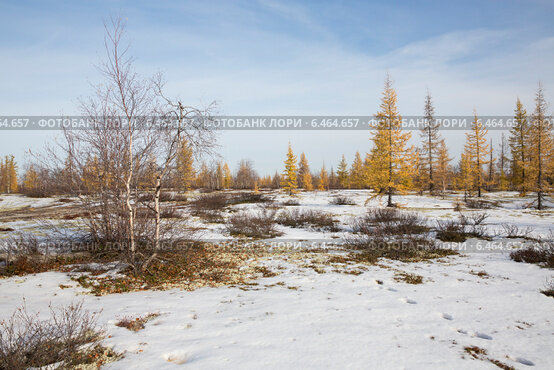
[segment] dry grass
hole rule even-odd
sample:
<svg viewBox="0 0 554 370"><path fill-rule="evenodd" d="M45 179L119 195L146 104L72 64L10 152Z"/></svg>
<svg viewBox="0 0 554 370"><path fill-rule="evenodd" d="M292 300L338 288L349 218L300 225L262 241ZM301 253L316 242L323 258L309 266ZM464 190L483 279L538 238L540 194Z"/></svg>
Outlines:
<svg viewBox="0 0 554 370"><path fill-rule="evenodd" d="M73 278L92 294L101 295L148 290L162 290L176 288L191 290L206 286L215 287L228 285L245 284L255 277L256 260L251 259L259 252L251 248L243 250L240 245L233 244L229 246L207 244L209 243L183 243L182 248L174 248L174 250L161 252L144 273L136 276L131 269L121 271L121 277L81 275L85 278Z"/></svg>
<svg viewBox="0 0 554 370"><path fill-rule="evenodd" d="M437 248L433 242L426 239L406 239L399 242L389 242L382 240L377 240L370 237L356 238L354 242L350 242L350 246L357 250L350 253L351 260L360 263L364 263L375 264L382 258L397 260L404 262L419 262L427 260L434 259L456 254L456 252L448 249Z"/></svg>
<svg viewBox="0 0 554 370"><path fill-rule="evenodd" d="M469 355L473 358L479 360L487 361L493 364L502 369L507 370L515 370L515 368L504 363L500 361L487 356L487 350L476 346L464 346L464 352Z"/></svg>
<svg viewBox="0 0 554 370"><path fill-rule="evenodd" d="M481 271L476 271L472 270L471 269L470 274L483 278L488 278L490 276L487 272L483 270Z"/></svg>
<svg viewBox="0 0 554 370"><path fill-rule="evenodd" d="M422 284L423 282L423 277L420 275L403 272L397 272L394 277L394 280L398 282L404 282L408 284L414 284L412 285Z"/></svg>
<svg viewBox="0 0 554 370"><path fill-rule="evenodd" d="M144 316L140 316L135 318L124 317L115 324L116 326L125 328L131 331L136 332L141 330L145 328L145 324L149 321L159 316L159 313L151 313Z"/></svg>

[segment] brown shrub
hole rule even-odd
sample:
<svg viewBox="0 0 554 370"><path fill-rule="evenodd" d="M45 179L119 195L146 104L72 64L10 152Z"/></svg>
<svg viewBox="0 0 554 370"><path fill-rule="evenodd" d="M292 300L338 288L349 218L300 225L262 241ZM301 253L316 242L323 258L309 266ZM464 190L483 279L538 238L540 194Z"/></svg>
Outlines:
<svg viewBox="0 0 554 370"><path fill-rule="evenodd" d="M191 205L194 212L210 210L220 210L228 205L228 197L226 194L219 192L212 193L206 194L200 196L191 202Z"/></svg>
<svg viewBox="0 0 554 370"><path fill-rule="evenodd" d="M523 262L543 265L544 267L554 268L554 241L541 241L534 244L526 248L523 248L510 253L510 258L517 262Z"/></svg>
<svg viewBox="0 0 554 370"><path fill-rule="evenodd" d="M171 206L167 207L165 207L160 210L160 218L169 219L181 218L182 216L177 207Z"/></svg>
<svg viewBox="0 0 554 370"><path fill-rule="evenodd" d="M380 237L375 237L367 235L361 235L354 238L346 239L346 246L356 250L350 256L354 261L374 264L381 258L385 258L407 262L414 262L443 257L450 255L456 254L456 252L451 250L438 248L433 240L415 236L410 236L403 238L397 238L397 240L392 240Z"/></svg>
<svg viewBox="0 0 554 370"><path fill-rule="evenodd" d="M488 217L488 213L472 213L469 215L465 215L460 212L458 219L438 220L436 224L436 238L444 242L462 242L472 237L486 239L490 239L484 226L484 222Z"/></svg>
<svg viewBox="0 0 554 370"><path fill-rule="evenodd" d="M253 203L270 203L274 201L273 199L261 193L249 192L241 192L229 198L228 203L230 205L238 204Z"/></svg>
<svg viewBox="0 0 554 370"><path fill-rule="evenodd" d="M282 206L296 206L300 205L300 203L298 199L294 198L290 198L282 202L281 203Z"/></svg>
<svg viewBox="0 0 554 370"><path fill-rule="evenodd" d="M466 207L470 209L489 209L493 208L496 204L492 202L481 199L474 199L470 198L465 201L465 203Z"/></svg>
<svg viewBox="0 0 554 370"><path fill-rule="evenodd" d="M393 208L378 208L369 210L364 216L354 219L351 226L354 233L358 233L377 236L409 235L420 234L430 230L426 225L425 219L414 213L403 212Z"/></svg>
<svg viewBox="0 0 554 370"><path fill-rule="evenodd" d="M277 223L291 227L304 227L309 226L318 229L332 231L337 231L339 230L331 214L325 213L321 211L296 208L291 210L287 210L280 213L277 218Z"/></svg>
<svg viewBox="0 0 554 370"><path fill-rule="evenodd" d="M101 334L97 329L96 325L97 313L90 314L87 310L83 310L82 302L54 309L50 306L50 319L45 321L39 320L38 314L30 314L27 310L25 304L16 310L9 319L0 322L0 369L23 369L31 367L40 367L56 363L63 362L61 368L74 368L73 365L78 365L76 360L84 358L89 349L82 349L85 344L98 344L101 338Z"/></svg>
<svg viewBox="0 0 554 370"><path fill-rule="evenodd" d="M337 205L356 205L356 202L350 198L346 196L342 195L338 195L338 196L333 197L330 202L330 204Z"/></svg>
<svg viewBox="0 0 554 370"><path fill-rule="evenodd" d="M554 298L554 278L551 278L550 280L545 283L545 286L543 290L540 292L547 296L550 297Z"/></svg>
<svg viewBox="0 0 554 370"><path fill-rule="evenodd" d="M519 229L521 228L517 225L513 224L502 224L502 228L503 228L505 234L503 236L507 238L511 238L534 239L530 237L530 235L533 230L530 226L524 229Z"/></svg>
<svg viewBox="0 0 554 370"><path fill-rule="evenodd" d="M242 212L232 215L229 219L226 228L231 235L243 236L255 238L271 238L282 234L276 229L276 222L275 218L276 210L261 209L251 213L247 212Z"/></svg>

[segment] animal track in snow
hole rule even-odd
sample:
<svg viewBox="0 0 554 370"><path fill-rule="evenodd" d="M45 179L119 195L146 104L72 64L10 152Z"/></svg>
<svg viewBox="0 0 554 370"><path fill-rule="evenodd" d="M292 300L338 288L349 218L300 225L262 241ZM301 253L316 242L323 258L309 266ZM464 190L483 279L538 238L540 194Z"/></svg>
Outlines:
<svg viewBox="0 0 554 370"><path fill-rule="evenodd" d="M176 364L180 365L186 363L190 357L188 353L182 350L178 350L176 351L170 352L162 355L163 358L167 361Z"/></svg>
<svg viewBox="0 0 554 370"><path fill-rule="evenodd" d="M403 299L399 299L402 301L409 304L416 304L418 303L414 300L407 298L401 298Z"/></svg>
<svg viewBox="0 0 554 370"><path fill-rule="evenodd" d="M510 360L520 363L527 366L535 366L535 364L531 361L521 357L509 356L511 355L507 356Z"/></svg>
<svg viewBox="0 0 554 370"><path fill-rule="evenodd" d="M453 320L453 318L450 314L446 313L442 313L442 315L441 315L443 319L449 320Z"/></svg>
<svg viewBox="0 0 554 370"><path fill-rule="evenodd" d="M472 336L487 340L491 340L493 339L490 335L480 332L474 332L473 331Z"/></svg>

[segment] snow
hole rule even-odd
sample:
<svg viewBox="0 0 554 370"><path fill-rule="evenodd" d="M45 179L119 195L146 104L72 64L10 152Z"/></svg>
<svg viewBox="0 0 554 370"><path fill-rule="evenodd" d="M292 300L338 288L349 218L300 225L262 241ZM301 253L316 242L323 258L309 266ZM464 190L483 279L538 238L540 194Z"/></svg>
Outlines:
<svg viewBox="0 0 554 370"><path fill-rule="evenodd" d="M409 264L387 261L388 268L373 266L358 276L330 272L322 274L277 260L267 261L270 267L285 266L286 270L278 276L259 279L257 284L244 291L238 287L204 288L191 292L176 290L139 292L96 297L88 295L63 273L52 272L23 277L15 277L0 281L0 317L6 318L24 297L28 308L46 313L48 304L56 305L83 299L88 310L101 311L100 320L108 336L104 343L126 354L123 359L105 367L109 369L137 369L170 368L182 364L194 369L216 368L267 369L298 368L491 368L491 364L463 356L465 346L475 345L487 349L489 356L519 368L531 363L540 370L554 367L552 313L554 301L538 291L551 272L533 265L515 263L501 253L481 253L471 255L450 257L439 262ZM114 326L119 318L145 315L154 311L162 315L146 324L145 329L136 333ZM395 281L393 277L396 269L424 276L424 284L412 285ZM472 271L487 271L488 277L477 277ZM61 290L59 284L73 286Z"/></svg>
<svg viewBox="0 0 554 370"><path fill-rule="evenodd" d="M28 310L47 315L50 302L54 306L82 300L87 309L100 312L99 321L106 333L105 344L125 354L120 361L106 365L105 369L210 369L214 368L239 369L329 368L376 369L418 368L433 369L495 369L491 362L473 358L463 351L467 345L487 349L487 356L519 369L554 369L554 299L540 293L547 279L554 277L552 270L510 260L507 251L484 252L458 255L425 262L411 263L383 260L378 265L345 267L362 272L356 275L331 270L321 273L281 256L268 257L262 262L278 276L257 279L255 284L235 287L203 288L192 291L179 290L134 292L97 297L90 295L64 272L49 272L0 280L0 320L7 318L25 299ZM552 211L538 212L522 208L526 200L507 193L486 196L501 201L503 206L484 211L491 214L485 225L492 231L507 223L534 227L534 235L545 235L552 229ZM328 204L334 193L314 192L299 195L300 206L334 213L347 233L349 219L365 212L364 203L371 197L367 191L343 191L357 203L354 207ZM396 198L407 210L416 210L433 222L438 218L457 217L453 207L457 196L450 196L445 199L407 195ZM285 233L280 239L328 239L342 234L284 227L279 227ZM146 323L144 330L134 332L114 325L120 318L142 316L159 312L158 317ZM206 224L195 218L196 226L204 227L202 238L230 238L222 224ZM400 271L423 276L423 284L412 285L394 279ZM244 210L255 209L253 203L232 206ZM377 206L380 199L370 199L368 205ZM277 202L287 197L277 194ZM11 199L12 205L22 203Z"/></svg>
<svg viewBox="0 0 554 370"><path fill-rule="evenodd" d="M25 197L18 194L2 194L0 197L0 211L15 210L21 209L27 207L32 207L37 208L56 204L58 200L57 198L39 198Z"/></svg>

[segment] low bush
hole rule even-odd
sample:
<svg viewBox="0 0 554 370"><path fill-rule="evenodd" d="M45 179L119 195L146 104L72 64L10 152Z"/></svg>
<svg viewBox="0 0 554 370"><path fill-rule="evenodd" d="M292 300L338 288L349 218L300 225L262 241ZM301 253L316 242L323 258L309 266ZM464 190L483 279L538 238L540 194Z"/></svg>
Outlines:
<svg viewBox="0 0 554 370"><path fill-rule="evenodd" d="M476 199L468 198L465 202L466 207L470 209L488 209L493 208L494 204L492 202L480 199Z"/></svg>
<svg viewBox="0 0 554 370"><path fill-rule="evenodd" d="M300 203L298 199L294 198L290 198L282 202L281 203L282 206L296 206L300 205Z"/></svg>
<svg viewBox="0 0 554 370"><path fill-rule="evenodd" d="M393 208L379 208L369 210L364 216L354 219L351 226L354 233L358 233L376 236L411 235L424 233L429 230L424 219L415 213L403 212Z"/></svg>
<svg viewBox="0 0 554 370"><path fill-rule="evenodd" d="M214 210L198 210L200 211L196 211L192 214L194 215L201 218L204 222L211 223L225 223L225 219L223 215L220 211Z"/></svg>
<svg viewBox="0 0 554 370"><path fill-rule="evenodd" d="M510 257L513 260L517 262L523 262L537 264L550 268L554 268L554 241L551 240L547 241L543 241L535 243L528 247L524 248L511 252Z"/></svg>
<svg viewBox="0 0 554 370"><path fill-rule="evenodd" d="M338 196L333 197L330 202L330 204L337 205L356 205L356 202L350 198L346 196L342 195L338 195Z"/></svg>
<svg viewBox="0 0 554 370"><path fill-rule="evenodd" d="M513 224L502 224L502 227L504 231L504 235L503 236L507 238L512 238L519 239L517 238L528 239L533 239L530 235L533 231L532 227L528 227L524 229L519 229L521 228L517 225Z"/></svg>
<svg viewBox="0 0 554 370"><path fill-rule="evenodd" d="M219 192L215 192L213 193L203 194L191 202L191 205L194 211L216 210L220 210L227 206L229 198L226 194Z"/></svg>
<svg viewBox="0 0 554 370"><path fill-rule="evenodd" d="M228 204L235 204L256 203L269 203L273 202L273 199L261 193L251 192L241 192L231 197L228 201Z"/></svg>
<svg viewBox="0 0 554 370"><path fill-rule="evenodd" d="M232 235L256 238L271 238L282 234L276 229L276 214L275 210L261 209L253 212L240 212L231 216L228 220L226 227L228 232Z"/></svg>
<svg viewBox="0 0 554 370"><path fill-rule="evenodd" d="M453 242L457 243L464 242L467 238L465 231L465 226L461 223L459 219L450 219L446 220L438 220L436 224L436 238L444 242Z"/></svg>
<svg viewBox="0 0 554 370"><path fill-rule="evenodd" d="M379 258L385 258L407 262L416 262L443 257L450 255L456 254L456 252L448 249L442 249L437 247L434 241L424 238L415 236L403 238L396 240L388 240L383 238L366 235L362 235L354 238L346 239L345 245L356 250L350 256L354 261L373 264L378 262Z"/></svg>
<svg viewBox="0 0 554 370"><path fill-rule="evenodd" d="M173 206L168 206L170 207L165 207L160 210L160 218L169 219L181 218L182 216L181 214L177 208Z"/></svg>
<svg viewBox="0 0 554 370"><path fill-rule="evenodd" d="M386 258L408 262L420 261L455 254L453 251L437 248L435 241L429 237L425 219L415 213L403 212L393 208L380 208L370 210L363 216L353 220L352 224L353 236L345 239L346 245L361 252L354 253L353 258L359 262L376 263L379 258Z"/></svg>
<svg viewBox="0 0 554 370"><path fill-rule="evenodd" d="M469 215L465 215L461 213L457 219L438 220L436 224L436 238L444 242L463 242L469 238L475 238L490 239L484 226L484 222L488 217L488 213L472 213Z"/></svg>
<svg viewBox="0 0 554 370"><path fill-rule="evenodd" d="M40 320L38 314L30 314L24 305L16 310L10 318L0 322L0 369L24 369L32 367L36 368L56 364L58 369L70 369L89 363L95 363L99 366L104 363L117 360L119 356L113 352L107 351L99 345L102 336L96 327L97 313L92 314L83 309L82 302L54 309L50 306L50 320ZM98 354L98 352L110 355L99 357L89 356L93 353Z"/></svg>
<svg viewBox="0 0 554 370"><path fill-rule="evenodd" d="M545 286L543 290L540 292L547 296L550 297L554 298L554 278L551 278L550 280L545 283Z"/></svg>
<svg viewBox="0 0 554 370"><path fill-rule="evenodd" d="M287 210L280 213L277 218L277 222L285 226L294 227L305 227L307 226L322 230L335 231L339 230L331 214L325 213L321 211L296 208L291 210Z"/></svg>

